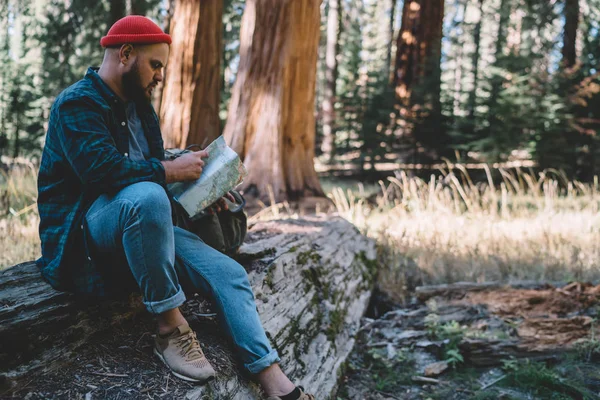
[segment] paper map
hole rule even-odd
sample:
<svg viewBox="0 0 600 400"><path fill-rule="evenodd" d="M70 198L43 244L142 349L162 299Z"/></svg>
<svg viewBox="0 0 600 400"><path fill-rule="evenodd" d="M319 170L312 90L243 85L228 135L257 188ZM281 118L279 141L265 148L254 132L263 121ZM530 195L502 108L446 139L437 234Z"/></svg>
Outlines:
<svg viewBox="0 0 600 400"><path fill-rule="evenodd" d="M208 145L207 149L209 156L203 159L205 163L201 176L198 180L191 182L178 182L168 185L169 189L176 201L180 203L190 217L192 218L200 213L207 207L222 197L230 190L234 188L241 183L247 172L237 153L227 146L223 137L221 136Z"/></svg>

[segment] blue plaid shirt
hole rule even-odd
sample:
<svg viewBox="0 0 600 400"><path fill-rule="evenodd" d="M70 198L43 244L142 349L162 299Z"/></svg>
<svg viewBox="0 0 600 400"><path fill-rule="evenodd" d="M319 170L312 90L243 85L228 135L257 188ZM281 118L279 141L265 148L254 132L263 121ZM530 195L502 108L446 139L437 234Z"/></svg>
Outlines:
<svg viewBox="0 0 600 400"><path fill-rule="evenodd" d="M166 188L165 171L160 161L164 159L163 143L157 117L150 104L137 104L137 109L150 149L150 158L145 161L134 161L128 158L130 132L127 125L126 104L102 81L95 69L89 68L84 78L62 92L56 99L51 110L38 179L38 206L40 218L39 232L41 240L42 256L37 263L45 280L58 290L98 295L106 295L106 280L100 264L96 265L86 243L84 217L87 210L100 194L114 192L134 183L144 181L156 182Z"/></svg>

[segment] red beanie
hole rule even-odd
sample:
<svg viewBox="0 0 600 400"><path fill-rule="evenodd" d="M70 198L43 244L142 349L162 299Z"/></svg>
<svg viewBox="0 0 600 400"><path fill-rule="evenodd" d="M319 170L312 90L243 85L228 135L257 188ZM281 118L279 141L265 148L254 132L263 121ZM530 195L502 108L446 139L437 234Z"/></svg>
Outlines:
<svg viewBox="0 0 600 400"><path fill-rule="evenodd" d="M171 35L165 34L159 26L147 17L138 15L131 15L120 19L112 25L106 36L101 38L100 43L103 48L130 43L146 44L163 43L171 44Z"/></svg>

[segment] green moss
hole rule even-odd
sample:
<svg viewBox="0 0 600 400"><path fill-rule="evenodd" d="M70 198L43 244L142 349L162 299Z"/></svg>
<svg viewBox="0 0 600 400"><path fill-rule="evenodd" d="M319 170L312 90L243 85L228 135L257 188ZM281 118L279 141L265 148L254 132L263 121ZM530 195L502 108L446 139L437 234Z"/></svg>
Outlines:
<svg viewBox="0 0 600 400"><path fill-rule="evenodd" d="M362 275L364 280L368 282L369 286L375 282L379 269L379 264L377 260L372 260L368 258L365 251L360 251L356 256L356 260L357 258L364 267Z"/></svg>
<svg viewBox="0 0 600 400"><path fill-rule="evenodd" d="M315 303L313 297L307 307L301 311L298 315L289 322L286 329L279 332L275 337L275 342L279 343L279 348L275 348L280 354L284 354L279 349L290 346L297 362L302 369L302 373L305 374L307 370L307 366L301 359L302 354L307 353L310 345L314 339L320 332L320 328L322 323L323 315L318 306L314 311L316 315L309 322L306 326L302 327L300 323L304 315ZM284 333L286 334L286 340L280 340Z"/></svg>
<svg viewBox="0 0 600 400"><path fill-rule="evenodd" d="M307 251L299 253L297 259L297 264L301 266L307 265L306 264L310 261L312 261L312 263L317 263L321 260L321 256L316 251L311 249Z"/></svg>
<svg viewBox="0 0 600 400"><path fill-rule="evenodd" d="M328 326L325 331L325 333L329 341L334 342L336 337L341 331L344 325L345 318L347 314L347 309L336 308L331 312L329 314L329 320L330 322Z"/></svg>
<svg viewBox="0 0 600 400"><path fill-rule="evenodd" d="M265 277L262 284L266 284L272 291L274 287L274 276L275 264L271 264L268 268L266 272Z"/></svg>
<svg viewBox="0 0 600 400"><path fill-rule="evenodd" d="M320 265L315 267L311 267L307 269L302 270L301 273L304 283L304 290L306 294L314 287L316 287L320 293L322 298L326 299L329 298L331 291L331 282L327 278L323 279L326 274L325 269Z"/></svg>

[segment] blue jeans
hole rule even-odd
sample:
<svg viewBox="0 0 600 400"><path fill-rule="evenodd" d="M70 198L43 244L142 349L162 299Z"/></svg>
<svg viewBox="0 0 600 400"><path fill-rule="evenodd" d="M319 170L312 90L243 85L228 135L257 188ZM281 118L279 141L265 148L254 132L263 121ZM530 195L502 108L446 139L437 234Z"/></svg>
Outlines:
<svg viewBox="0 0 600 400"><path fill-rule="evenodd" d="M209 296L213 301L220 321L231 337L243 363L250 373L256 374L272 364L281 360L271 346L260 321L246 271L240 264L202 242L198 236L173 225L169 198L161 186L151 182L141 182L129 186L114 194L102 194L92 205L86 215L88 242L95 254L111 254L111 271L117 270L123 279L133 277L140 288L145 306L154 315L179 307L186 299L183 288L188 293L198 292Z"/></svg>

